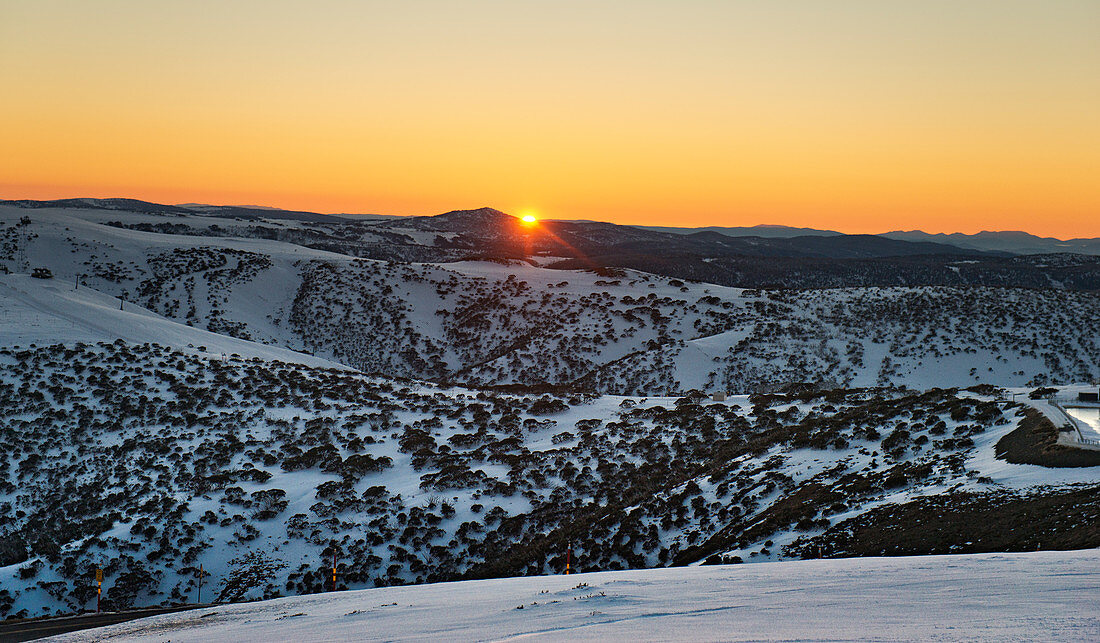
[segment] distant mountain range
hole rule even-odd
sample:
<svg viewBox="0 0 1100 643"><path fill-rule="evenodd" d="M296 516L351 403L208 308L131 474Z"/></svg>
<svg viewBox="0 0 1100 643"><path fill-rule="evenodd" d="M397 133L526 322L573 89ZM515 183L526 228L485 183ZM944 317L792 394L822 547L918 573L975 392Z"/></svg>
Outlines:
<svg viewBox="0 0 1100 643"><path fill-rule="evenodd" d="M896 231L878 235L884 237L906 241L919 241L949 244L957 247L988 251L1000 251L1018 254L1072 253L1079 254L1100 255L1100 238L1083 238L1064 240L1048 237L1041 237L1020 231L985 231L970 235L959 233L942 233L932 234L921 231Z"/></svg>
<svg viewBox="0 0 1100 643"><path fill-rule="evenodd" d="M230 218L255 219L263 218L320 222L341 222L340 216L300 211L285 210L260 206L229 206L198 204L183 204L179 205L161 204L126 198L72 198L52 200L0 200L0 205L8 205L34 209L78 209L111 210L170 216L180 216L197 215Z"/></svg>
<svg viewBox="0 0 1100 643"><path fill-rule="evenodd" d="M547 220L540 224L574 237L591 237L593 233L607 241L609 231L616 230L615 236L630 239L629 243L660 240L678 250L706 250L713 246L725 254L764 256L859 258L937 254L1038 254L1061 253L1100 255L1100 238L1081 238L1066 240L1039 236L1020 231L985 231L974 234L952 233L929 233L918 230L889 232L877 234L846 234L837 231L769 224L737 227L708 226L698 227L626 226L593 221ZM29 208L101 209L180 216L195 215L223 218L289 220L323 223L366 222L385 221L388 227L463 233L473 232L463 227L467 222L475 223L475 228L499 225L502 216L514 221L510 216L491 208L455 211L433 216L403 216L372 214L325 214L252 205L160 204L125 198L72 198L53 200L0 200L0 204ZM629 228L646 231L640 235L626 233ZM887 239L901 243L884 243L880 239ZM682 244L676 237L691 239ZM490 236L500 237L494 229Z"/></svg>
<svg viewBox="0 0 1100 643"><path fill-rule="evenodd" d="M954 233L929 233L918 230L879 233L874 236L910 242L927 242L953 246L957 248L987 252L1000 252L1014 254L1033 254L1068 253L1100 255L1100 238L1081 238L1066 240L1049 237L1042 237L1021 231L985 231L974 234ZM854 236L835 231L774 225L759 225L748 227L719 227L713 226L696 228L638 226L650 230L686 235L707 231L735 237L750 236L770 238L791 238L807 236L833 237L838 236Z"/></svg>
<svg viewBox="0 0 1100 643"><path fill-rule="evenodd" d="M711 226L693 228L679 227L647 226L636 226L649 230L679 234L691 234L699 232L714 232L733 237L750 236L768 238L786 238L811 235L816 236L836 236L844 234L834 231L769 224L763 224L754 226L733 227Z"/></svg>

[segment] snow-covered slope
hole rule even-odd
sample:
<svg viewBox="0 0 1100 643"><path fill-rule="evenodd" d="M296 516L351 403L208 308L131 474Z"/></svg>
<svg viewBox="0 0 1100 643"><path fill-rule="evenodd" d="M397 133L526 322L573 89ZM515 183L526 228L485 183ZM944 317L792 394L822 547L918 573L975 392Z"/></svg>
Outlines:
<svg viewBox="0 0 1100 643"><path fill-rule="evenodd" d="M76 284L55 279L37 279L22 275L0 275L0 345L8 348L34 345L109 342L120 340L133 344L157 343L179 348L185 352L291 362L323 367L342 367L337 363L275 346L269 346L207 331L166 319L139 306Z"/></svg>
<svg viewBox="0 0 1100 643"><path fill-rule="evenodd" d="M367 260L299 245L291 233L306 224L296 221L247 221L88 210L30 210L0 206L0 265L19 273L43 266L70 287L78 280L108 295L121 296L167 318L222 334L311 353L369 372L473 385L547 384L614 394L678 394L693 388L745 392L800 382L848 385L968 386L984 382L1013 386L1083 382L1100 378L1100 298L1089 292L1046 289L921 287L806 290L747 290L680 281L631 271L549 270L520 261L405 264ZM128 217L128 225L178 219L209 235L166 234L106 225L102 219ZM211 235L214 225L223 233L233 225L252 235L279 230L283 240Z"/></svg>
<svg viewBox="0 0 1100 643"><path fill-rule="evenodd" d="M1100 453L1068 447L1055 424L999 387L1085 381L1100 375L1100 299L1091 293L1050 289L869 288L822 290L749 290L691 283L625 270L551 270L515 260L408 263L361 259L313 247L318 224L294 220L235 220L180 213L0 208L0 615L35 615L82 610L93 596L89 569L104 568L107 606L167 604L192 594L199 565L210 574L207 586L227 600L320 592L330 582L329 561L337 554L340 585L353 588L460 579L557 573L571 541L579 570L600 570L825 556L1006 551L1093 546L1100 503L1095 472ZM278 573L243 588L231 580L262 553ZM691 388L740 392L720 402Z"/></svg>
<svg viewBox="0 0 1100 643"><path fill-rule="evenodd" d="M465 578L555 573L564 569L563 550L573 542L575 569L608 570L739 559L749 561L857 553L924 553L1012 550L1073 546L1098 508L1094 468L1051 468L1024 463L1036 448L1052 458L1069 447L1001 448L1011 436L1057 430L1032 409L997 397L997 390L916 392L879 389L808 391L727 399L524 395L436 387L283 361L222 357L121 341L0 349L0 615L79 611L93 598L89 565L105 569L107 606L161 604L193 593L199 564L208 572L207 587L227 599L317 592L328 586L331 554L339 556L340 584L352 588ZM256 551L286 567L262 583L234 588L229 580ZM952 514L952 536L924 532L929 517ZM1030 514L1027 525L1003 534L989 510L1008 521ZM873 535L852 541L859 529Z"/></svg>
<svg viewBox="0 0 1100 643"><path fill-rule="evenodd" d="M56 641L265 641L450 640L566 640L881 641L885 640L1092 641L1100 630L1100 619L1090 598L1100 580L1100 552L1084 551L786 562L761 565L631 571L450 583L289 598L171 614L59 637Z"/></svg>

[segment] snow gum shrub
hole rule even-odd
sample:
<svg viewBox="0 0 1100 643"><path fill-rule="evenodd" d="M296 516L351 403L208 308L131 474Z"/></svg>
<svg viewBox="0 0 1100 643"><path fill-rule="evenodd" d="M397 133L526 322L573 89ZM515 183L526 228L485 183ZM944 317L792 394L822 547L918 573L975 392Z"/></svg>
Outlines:
<svg viewBox="0 0 1100 643"><path fill-rule="evenodd" d="M576 436L570 432L562 432L552 436L551 440L553 444L557 445L571 440Z"/></svg>
<svg viewBox="0 0 1100 643"><path fill-rule="evenodd" d="M118 566L123 570L115 578L108 590L106 582L104 586L104 601L109 609L118 609L132 606L139 594L156 586L159 582L157 576L128 555L123 555Z"/></svg>
<svg viewBox="0 0 1100 643"><path fill-rule="evenodd" d="M28 559L27 548L27 544L18 534L10 534L8 535L0 536L0 567L4 567L22 562ZM11 511L11 507L10 503L0 504L0 515L10 515Z"/></svg>
<svg viewBox="0 0 1100 643"><path fill-rule="evenodd" d="M267 489L251 493L251 498L256 510L254 517L258 520L267 520L275 517L287 508L288 502L284 499L286 495L285 491L281 489Z"/></svg>
<svg viewBox="0 0 1100 643"><path fill-rule="evenodd" d="M902 428L895 428L882 442L883 451L896 458L901 456L904 452L906 448L906 444L910 438L910 432Z"/></svg>
<svg viewBox="0 0 1100 643"><path fill-rule="evenodd" d="M326 499L337 498L343 496L352 490L351 485L344 481L330 480L321 484L316 487L316 494L318 498Z"/></svg>
<svg viewBox="0 0 1100 643"><path fill-rule="evenodd" d="M735 555L731 556L726 554L713 554L705 559L703 563L705 565L732 564L738 564L743 563L743 559L739 556Z"/></svg>
<svg viewBox="0 0 1100 643"><path fill-rule="evenodd" d="M41 561L36 560L24 566L19 568L17 572L18 576L21 580L27 580L36 577L39 571L44 566Z"/></svg>
<svg viewBox="0 0 1100 643"><path fill-rule="evenodd" d="M961 421L969 417L969 410L966 405L962 403L953 404L950 414L951 419L955 421Z"/></svg>
<svg viewBox="0 0 1100 643"><path fill-rule="evenodd" d="M221 589L217 598L217 602L238 601L251 594L265 599L278 596L278 590L273 584L278 572L287 566L282 561L271 557L261 550L252 550L245 555L232 559L228 563L231 568L228 574L220 582Z"/></svg>
<svg viewBox="0 0 1100 643"><path fill-rule="evenodd" d="M697 389L693 389L686 392L684 396L676 400L675 404L677 407L692 404L697 404L706 399L706 394L702 391Z"/></svg>
<svg viewBox="0 0 1100 643"><path fill-rule="evenodd" d="M292 516L287 520L286 525L287 535L292 538L303 538L306 532L311 526L307 515L299 513Z"/></svg>
<svg viewBox="0 0 1100 643"><path fill-rule="evenodd" d="M991 384L978 384L980 385L971 386L965 390L976 393L980 395L989 396L995 396L1003 393L1004 389L995 386Z"/></svg>
<svg viewBox="0 0 1100 643"><path fill-rule="evenodd" d="M554 398L544 395L533 403L530 408L531 415L546 415L561 412L569 408L567 404L560 399Z"/></svg>
<svg viewBox="0 0 1100 643"><path fill-rule="evenodd" d="M354 454L346 458L342 462L337 468L337 472L347 480L353 483L356 482L368 473L380 472L393 466L392 459L386 456L375 458L368 454Z"/></svg>
<svg viewBox="0 0 1100 643"><path fill-rule="evenodd" d="M241 542L248 542L256 539L261 535L260 531L252 525L244 522L233 535ZM244 517L240 515L235 515L233 519L243 521Z"/></svg>
<svg viewBox="0 0 1100 643"><path fill-rule="evenodd" d="M341 459L338 450L332 444L325 444L311 448L303 453L286 458L282 464L282 468L286 471L309 469L320 466L324 471L336 471L341 463Z"/></svg>

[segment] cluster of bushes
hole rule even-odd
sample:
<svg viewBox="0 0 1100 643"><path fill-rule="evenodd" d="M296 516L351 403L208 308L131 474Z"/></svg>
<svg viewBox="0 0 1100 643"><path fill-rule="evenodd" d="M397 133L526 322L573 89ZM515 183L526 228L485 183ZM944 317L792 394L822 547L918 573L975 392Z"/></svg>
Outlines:
<svg viewBox="0 0 1100 643"><path fill-rule="evenodd" d="M747 404L713 403L699 390L664 404L628 399L610 415L583 396L441 389L374 378L357 372L236 358L213 360L161 346L118 343L0 349L0 472L0 492L9 498L0 509L0 557L27 570L28 579L1 580L18 602L20 592L49 591L59 605L76 610L87 597L87 560L101 561L109 579L111 604L175 601L195 590L194 569L203 562L215 576L228 573L211 562L211 552L275 547L286 564L263 593L322 591L327 585L326 560L337 554L340 582L349 587L562 571L565 546L573 542L576 569L609 569L681 564L723 555L767 555L776 547L765 543L791 530L811 535L831 527L835 516L892 491L971 480L965 461L974 435L1012 419L1012 404L953 390L829 389L804 386L750 397ZM801 454L809 450L821 464L811 466ZM420 483L412 494L405 485L410 477Z"/></svg>

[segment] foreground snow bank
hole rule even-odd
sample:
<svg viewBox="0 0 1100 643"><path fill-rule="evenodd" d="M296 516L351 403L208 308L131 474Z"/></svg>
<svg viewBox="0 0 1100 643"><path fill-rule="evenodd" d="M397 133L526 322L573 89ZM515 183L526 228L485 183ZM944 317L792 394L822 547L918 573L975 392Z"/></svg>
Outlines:
<svg viewBox="0 0 1100 643"><path fill-rule="evenodd" d="M664 569L518 578L385 588L280 599L165 615L60 637L55 640L292 641L385 639L390 640L501 640L522 637L550 639L739 640L960 640L1095 640L1100 632L1100 615L1087 597L1100 583L1100 550L1085 551L800 561L747 565Z"/></svg>

